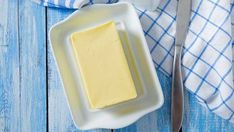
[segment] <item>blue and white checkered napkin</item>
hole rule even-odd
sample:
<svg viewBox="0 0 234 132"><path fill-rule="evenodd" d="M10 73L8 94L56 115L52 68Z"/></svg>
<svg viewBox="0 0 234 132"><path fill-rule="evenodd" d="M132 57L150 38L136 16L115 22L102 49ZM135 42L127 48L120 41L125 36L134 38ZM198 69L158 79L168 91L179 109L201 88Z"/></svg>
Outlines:
<svg viewBox="0 0 234 132"><path fill-rule="evenodd" d="M228 120L234 124L234 105L233 60L233 55L234 55L232 35L234 35L234 24L232 23L234 20L231 16L233 12L233 4L228 0L193 0L191 22L184 48L182 60L182 66L184 85L188 91L189 91L198 99L200 103L210 110L223 118ZM156 68L164 72L166 75L171 76L172 63L174 48L176 26L175 22L176 18L176 12L177 0L162 0L156 11L153 12L136 7L136 10L139 15L153 60ZM67 8L79 8L83 5L98 3L111 3L119 1L117 0L35 0L43 5Z"/></svg>

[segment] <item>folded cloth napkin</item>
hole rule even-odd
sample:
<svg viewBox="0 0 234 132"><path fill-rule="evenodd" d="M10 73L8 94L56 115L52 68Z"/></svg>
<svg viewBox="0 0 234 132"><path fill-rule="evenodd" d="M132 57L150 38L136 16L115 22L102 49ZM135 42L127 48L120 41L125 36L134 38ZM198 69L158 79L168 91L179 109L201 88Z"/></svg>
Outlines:
<svg viewBox="0 0 234 132"><path fill-rule="evenodd" d="M233 123L234 123L234 103L233 62L233 55L234 55L232 35L234 32L234 25L232 22L234 19L230 17L233 12L233 3L229 0L193 0L191 21L184 48L182 58L182 70L184 86L193 95L197 98L199 102L211 111ZM171 77L172 62L174 49L176 25L176 14L177 0L162 0L155 11L150 11L136 6L136 10L139 16L151 54L156 68L164 72L167 76ZM69 8L79 8L85 5L96 3L113 3L119 0L35 0L39 3L46 6ZM134 0L130 1L134 4ZM155 1L156 5L159 2Z"/></svg>

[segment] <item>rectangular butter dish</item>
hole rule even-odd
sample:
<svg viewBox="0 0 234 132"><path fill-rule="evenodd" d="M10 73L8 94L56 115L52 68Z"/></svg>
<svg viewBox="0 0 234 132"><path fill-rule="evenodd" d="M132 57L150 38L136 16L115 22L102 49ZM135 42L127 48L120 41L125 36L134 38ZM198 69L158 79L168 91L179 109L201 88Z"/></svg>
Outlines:
<svg viewBox="0 0 234 132"><path fill-rule="evenodd" d="M72 116L72 118L75 124L79 129L84 130L98 128L102 128L115 129L127 126L133 123L141 117L148 113L153 111L161 107L164 101L162 91L157 76L143 32L140 22L133 6L130 4L122 2L123 3L109 4L98 4L86 7L74 12L64 20L51 27L49 34L49 39L57 66L67 100ZM90 28L107 22L112 20L116 23L118 32L123 45L124 50L133 79L136 86L137 93L138 95L136 99L117 104L106 108L95 110L90 109L89 103L85 93L79 69L76 62L74 53L69 39L72 33Z"/></svg>

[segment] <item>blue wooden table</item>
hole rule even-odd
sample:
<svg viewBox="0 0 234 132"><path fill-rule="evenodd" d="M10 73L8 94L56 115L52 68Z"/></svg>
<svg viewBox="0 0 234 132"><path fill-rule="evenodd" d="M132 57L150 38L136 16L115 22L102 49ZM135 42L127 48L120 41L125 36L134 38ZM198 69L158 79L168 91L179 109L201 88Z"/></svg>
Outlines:
<svg viewBox="0 0 234 132"><path fill-rule="evenodd" d="M47 131L60 132L73 131L80 131L75 127L71 118L62 88L61 81L58 75L48 40L48 31L53 24L63 19L74 11L72 10L68 10L42 7L35 4L28 0L0 0L0 132L14 132L19 131L26 132L30 131L34 132ZM186 91L185 94L185 113L183 125L183 131L219 131L234 131L234 125L218 117L201 106L193 96ZM122 132L143 132L166 131L170 131L170 93L171 79L159 71L157 71L163 90L165 102L162 108L145 116L134 124L122 129L114 130L92 130L89 132L109 132L113 131Z"/></svg>

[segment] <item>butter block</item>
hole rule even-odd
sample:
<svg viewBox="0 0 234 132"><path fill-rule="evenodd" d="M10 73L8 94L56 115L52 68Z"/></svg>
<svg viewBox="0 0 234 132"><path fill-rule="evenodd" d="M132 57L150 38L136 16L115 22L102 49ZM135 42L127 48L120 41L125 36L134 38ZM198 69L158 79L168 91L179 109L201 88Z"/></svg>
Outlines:
<svg viewBox="0 0 234 132"><path fill-rule="evenodd" d="M127 61L117 30L115 26L114 22L110 21L110 22L100 25L94 28L79 32L76 32L71 35L71 40L72 44L76 57L77 62L81 72L82 79L84 83L84 86L91 108L96 109L102 108L135 98L137 97L137 94Z"/></svg>

